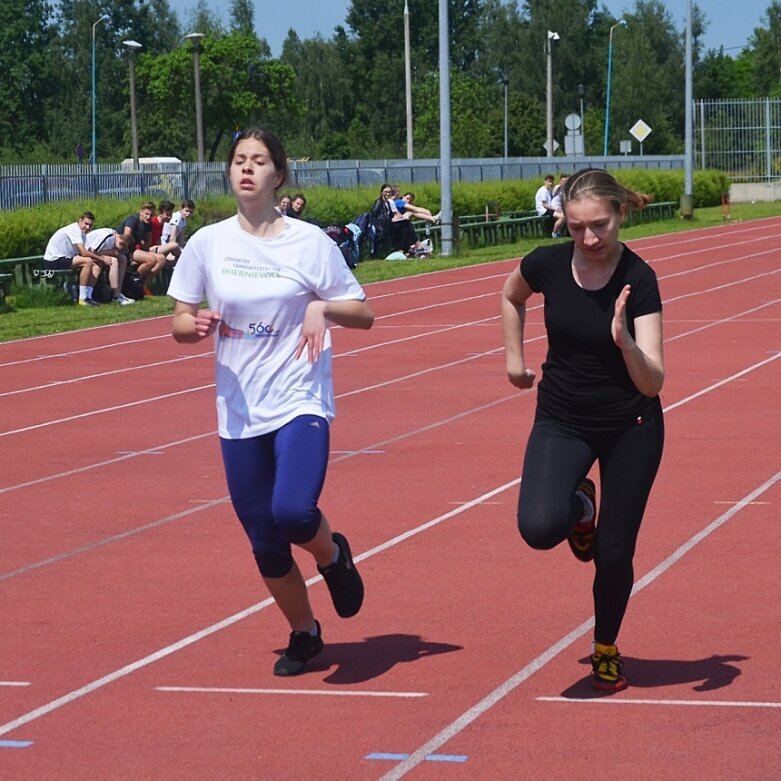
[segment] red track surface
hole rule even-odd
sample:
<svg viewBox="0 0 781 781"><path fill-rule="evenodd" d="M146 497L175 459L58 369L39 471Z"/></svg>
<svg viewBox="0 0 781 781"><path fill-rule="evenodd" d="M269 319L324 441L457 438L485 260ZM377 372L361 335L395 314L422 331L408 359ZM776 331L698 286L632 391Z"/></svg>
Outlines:
<svg viewBox="0 0 781 781"><path fill-rule="evenodd" d="M565 548L538 554L522 545L514 520L520 462L534 407L534 392L518 393L504 379L497 293L514 260L367 287L378 320L371 332L334 331L339 415L333 429L331 467L321 506L348 535L368 589L364 610L349 622L337 619L311 561L300 558L327 646L310 673L287 682L270 674L276 652L286 644L287 630L259 581L246 541L227 501L215 432L211 353L176 346L164 319L0 345L0 418L2 537L0 548L0 777L4 779L391 779L534 779L781 778L780 583L778 571L780 477L781 219L632 242L658 272L665 304L667 445L636 555L637 586L620 639L631 688L613 697L594 699L588 683L591 566L576 563ZM530 363L539 365L545 350L539 302L533 302L528 325Z"/></svg>

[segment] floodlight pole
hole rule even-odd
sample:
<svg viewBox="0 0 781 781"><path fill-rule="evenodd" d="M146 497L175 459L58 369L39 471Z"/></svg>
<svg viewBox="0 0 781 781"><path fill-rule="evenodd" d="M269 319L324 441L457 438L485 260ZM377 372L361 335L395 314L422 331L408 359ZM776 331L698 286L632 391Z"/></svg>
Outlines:
<svg viewBox="0 0 781 781"><path fill-rule="evenodd" d="M621 18L617 23L610 27L609 35L608 64L606 91L605 126L604 133L604 142L603 155L608 156L609 138L610 108L611 90L612 64L612 44L613 32L616 27L623 26L627 26L627 21Z"/></svg>
<svg viewBox="0 0 781 781"><path fill-rule="evenodd" d="M191 42L192 46L194 66L194 81L196 120L197 151L198 163L204 162L204 145L201 94L200 75L200 56L201 40L206 36L201 33L191 33L183 37Z"/></svg>
<svg viewBox="0 0 781 781"><path fill-rule="evenodd" d="M404 9L405 72L406 123L407 143L407 159L413 160L413 130L412 107L411 72L410 20L407 0L405 0Z"/></svg>
<svg viewBox="0 0 781 781"><path fill-rule="evenodd" d="M441 195L441 256L450 256L453 251L452 193L451 176L451 123L450 100L449 41L448 0L439 0L439 60L440 82L440 173Z"/></svg>
<svg viewBox="0 0 781 781"><path fill-rule="evenodd" d="M129 74L130 96L131 125L132 147L132 155L134 167L138 168L139 160L138 129L137 125L136 102L135 73L135 57L136 51L142 48L143 45L134 40L127 40L122 43L129 49Z"/></svg>
<svg viewBox="0 0 781 781"><path fill-rule="evenodd" d="M553 112L552 89L552 40L560 40L559 33L547 30L546 52L547 74L546 107L547 127L547 156L552 157L554 153L553 144Z"/></svg>
<svg viewBox="0 0 781 781"><path fill-rule="evenodd" d="M96 28L98 24L110 18L108 14L103 14L92 26L91 51L91 85L92 131L92 138L91 161L94 166L97 162L96 133Z"/></svg>

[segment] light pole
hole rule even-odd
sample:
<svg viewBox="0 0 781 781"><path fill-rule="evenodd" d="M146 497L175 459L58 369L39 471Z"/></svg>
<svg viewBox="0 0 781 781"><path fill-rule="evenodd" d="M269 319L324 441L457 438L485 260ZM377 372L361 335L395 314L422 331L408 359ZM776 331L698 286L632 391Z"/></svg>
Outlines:
<svg viewBox="0 0 781 781"><path fill-rule="evenodd" d="M613 32L616 27L623 26L627 26L627 21L621 18L617 23L610 27L609 34L608 63L606 94L605 123L604 136L604 144L603 155L608 156L609 136L610 110L611 87L612 65L612 42Z"/></svg>
<svg viewBox="0 0 781 781"><path fill-rule="evenodd" d="M508 158L508 151L509 147L508 142L508 94L509 78L507 72L502 72L500 78L500 82L503 86L504 92L504 152L504 159Z"/></svg>
<svg viewBox="0 0 781 781"><path fill-rule="evenodd" d="M409 12L407 0L405 0L403 16L404 20L405 82L406 122L407 144L407 159L413 159L413 135L412 112L411 71L410 40L410 25Z"/></svg>
<svg viewBox="0 0 781 781"><path fill-rule="evenodd" d="M584 104L585 86L582 84L578 84L578 88L580 115L581 123L580 130L582 135L583 143L582 149L584 155L585 153L585 136L584 113Z"/></svg>
<svg viewBox="0 0 781 781"><path fill-rule="evenodd" d="M136 51L142 48L142 44L134 40L125 40L122 44L129 49L129 75L130 97L131 124L132 144L132 155L134 167L138 168L139 160L138 137L136 107L135 78L135 57Z"/></svg>
<svg viewBox="0 0 781 781"><path fill-rule="evenodd" d="M553 144L553 114L552 91L552 59L551 52L552 48L551 41L560 39L560 34L547 30L546 50L547 70L547 99L546 103L547 115L547 156L552 157L554 153Z"/></svg>
<svg viewBox="0 0 781 781"><path fill-rule="evenodd" d="M98 24L110 18L108 14L104 14L92 25L91 52L91 80L92 92L91 96L92 110L92 139L91 160L93 165L97 163L96 151L96 28Z"/></svg>
<svg viewBox="0 0 781 781"><path fill-rule="evenodd" d="M204 159L204 147L202 117L200 78L200 49L201 41L205 35L201 33L191 33L185 36L185 39L190 41L192 45L194 64L194 79L196 122L197 150L198 162L202 163Z"/></svg>

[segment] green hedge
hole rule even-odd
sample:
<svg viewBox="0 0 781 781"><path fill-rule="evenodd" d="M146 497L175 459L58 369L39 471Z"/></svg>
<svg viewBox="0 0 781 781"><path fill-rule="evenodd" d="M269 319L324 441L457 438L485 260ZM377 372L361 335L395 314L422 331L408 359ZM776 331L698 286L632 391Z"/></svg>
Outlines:
<svg viewBox="0 0 781 781"><path fill-rule="evenodd" d="M59 228L76 220L84 210L92 211L96 217L95 227L114 227L130 214L137 213L141 199L120 201L103 198L88 201L61 202L0 213L0 259L42 254L50 236ZM455 215L481 214L489 201L497 201L502 211L524 211L534 208L534 195L541 182L536 179L465 184L456 182L452 189L453 211ZM307 201L306 216L326 225L347 223L370 208L379 193L378 187L337 190L326 187L312 187L305 190ZM655 201L679 201L684 185L684 171L653 171L646 169L614 170L617 180L629 187L652 195ZM694 176L694 207L716 206L721 202L721 193L729 189L729 180L725 173L715 171L697 171ZM189 229L194 230L204 224L218 221L235 213L235 205L231 196L221 196L198 202ZM435 182L410 186L401 182L402 192L411 189L416 193L416 203L436 213L440 208L440 187ZM550 169L558 179L558 174L553 164ZM297 189L292 187L284 190L293 194Z"/></svg>

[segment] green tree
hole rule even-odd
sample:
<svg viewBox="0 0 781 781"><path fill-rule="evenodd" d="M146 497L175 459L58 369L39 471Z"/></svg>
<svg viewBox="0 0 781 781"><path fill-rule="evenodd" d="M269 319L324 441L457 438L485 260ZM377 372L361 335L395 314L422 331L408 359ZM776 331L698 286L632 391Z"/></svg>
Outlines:
<svg viewBox="0 0 781 781"><path fill-rule="evenodd" d="M55 34L51 21L52 6L44 0L4 0L0 5L0 73L4 74L0 82L0 139L13 158L18 151L47 135L43 109L56 93L57 83L51 79L55 72L47 55ZM67 150L70 160L76 142Z"/></svg>
<svg viewBox="0 0 781 781"><path fill-rule="evenodd" d="M629 137L628 131L638 119L643 119L653 130L643 145L644 153L666 153L679 152L683 150L684 98L684 59L681 39L673 24L670 13L660 0L636 0L634 8L623 17L627 20L626 28L614 31L613 48L613 74L611 100L611 132L609 153L618 152L619 140Z"/></svg>
<svg viewBox="0 0 781 781"><path fill-rule="evenodd" d="M252 36L235 32L227 35L203 38L201 45L200 66L205 145L209 146L209 159L214 160L221 142L230 138L234 128L265 123L266 116L291 105L294 74L290 67L264 57L265 43ZM145 146L165 143L169 154L185 156L192 151L192 143L185 140L188 135L192 138L195 134L191 131L194 101L191 54L184 47L155 57L139 58L137 73L146 97L145 109L151 104L166 108L157 111L145 110L142 125Z"/></svg>

